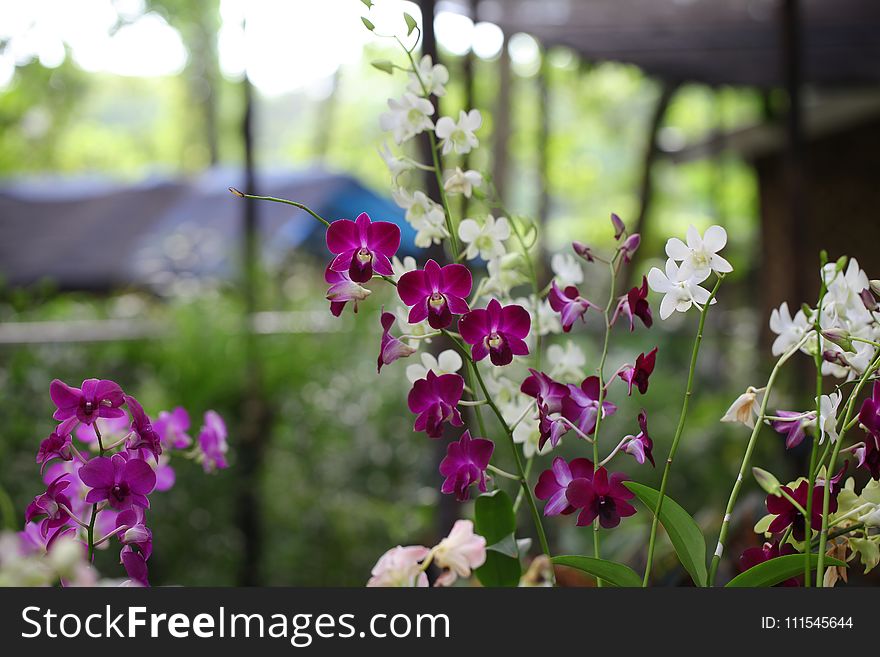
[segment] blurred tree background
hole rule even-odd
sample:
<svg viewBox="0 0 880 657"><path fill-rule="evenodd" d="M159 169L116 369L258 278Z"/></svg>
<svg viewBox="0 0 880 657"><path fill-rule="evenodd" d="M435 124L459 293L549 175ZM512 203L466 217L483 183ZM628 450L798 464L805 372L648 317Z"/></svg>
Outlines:
<svg viewBox="0 0 880 657"><path fill-rule="evenodd" d="M156 174L186 178L213 166L241 168L244 156L241 129L245 64L255 88L255 154L257 169L322 167L351 174L386 197L390 178L376 150L384 139L377 122L388 97L399 95L404 83L369 66L370 60L399 57L389 45L361 33L359 1L236 2L231 0L97 0L78 12L53 2L0 3L0 173L5 183L70 174L134 182ZM445 528L437 527L438 483L434 445L412 432L402 365L376 385L375 358L380 331L374 316L385 293L375 293L368 310L325 329L257 337L255 353L262 371L268 447L258 480L262 540L256 581L267 584L361 585L377 557L391 545L433 541ZM243 537L237 506L243 484L237 477L237 436L246 430L242 403L246 371L238 280L225 281L193 297L159 297L138 288L94 294L59 289L49 280L26 288L6 286L0 290L0 322L118 318L151 319L170 330L164 339L87 344L1 345L0 350L0 461L3 487L17 515L2 518L6 526L19 527L23 510L40 486L33 453L52 426L48 382L55 377L74 383L90 375L116 379L152 412L183 404L195 416L214 407L230 424L231 468L212 477L182 463L174 490L155 496L153 578L157 584L224 585L240 582ZM523 33L502 37L481 23L462 44L460 16L439 14L436 22L440 56L453 77L441 112L454 115L470 95L484 115L480 168L497 166L499 67L510 65L509 133L504 164L507 204L514 212L546 218L545 255L579 239L600 249L611 246L608 214L617 211L631 226L639 212L645 154L662 85L631 65L584 61L567 48L548 48ZM731 237L730 257L736 269L706 332L697 396L670 493L710 528L726 495L746 435L717 421L735 395L767 374L756 343L766 317L759 316L749 292L757 256L757 185L752 168L728 154L680 165L661 158L652 164L653 194L637 274L662 261L666 237L683 234L689 224L722 223ZM686 85L676 88L656 127L657 142L671 148L762 119L768 99L750 89ZM620 336L608 362L615 366L653 338L661 348L651 396L623 401L623 407L646 403L657 453L665 454L679 409L696 317L676 317L636 339ZM326 312L321 261L294 251L281 265L261 271L257 309ZM121 48L126 41L149 46L136 58L166 60L165 68L118 70L86 58L58 27L72 12ZM637 561L642 555L649 513L639 513L605 543ZM590 536L568 523L549 522L552 539L562 552L583 550ZM784 473L782 441L764 440L758 457ZM598 327L594 324L573 337L592 360L598 350ZM665 564L670 582L681 576L667 548ZM657 473L641 467L638 479L656 486ZM112 573L114 555L103 554L99 566ZM463 71L473 70L473 88L468 90ZM248 3L248 33L241 27ZM759 518L760 495L751 501Z"/></svg>

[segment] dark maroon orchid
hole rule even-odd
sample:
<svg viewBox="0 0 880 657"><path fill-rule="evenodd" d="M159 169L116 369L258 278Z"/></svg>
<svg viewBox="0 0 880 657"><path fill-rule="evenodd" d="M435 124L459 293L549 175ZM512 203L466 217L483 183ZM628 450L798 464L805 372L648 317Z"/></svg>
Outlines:
<svg viewBox="0 0 880 657"><path fill-rule="evenodd" d="M485 473L494 449L493 441L481 438L471 438L469 431L465 431L457 442L450 443L447 448L447 454L440 464L439 471L446 478L441 488L442 493L446 494L455 493L456 499L464 502L469 496L469 487L476 482L479 491L487 492Z"/></svg>
<svg viewBox="0 0 880 657"><path fill-rule="evenodd" d="M453 320L453 315L466 313L470 310L465 299L470 294L472 286L472 277L467 267L459 264L452 264L441 267L433 260L428 260L423 270L416 270L404 273L398 282L397 291L402 301L411 308L409 315L409 322L415 324L427 319L430 326L436 329L448 328Z"/></svg>
<svg viewBox="0 0 880 657"><path fill-rule="evenodd" d="M576 458L569 462L560 457L555 457L552 463L551 469L541 473L535 488L535 494L538 499L545 500L544 516L566 515L574 512L575 508L568 500L566 492L573 481L588 480L593 477L594 467L591 460L584 458Z"/></svg>
<svg viewBox="0 0 880 657"><path fill-rule="evenodd" d="M574 424L583 434L590 435L595 429L599 406L600 384L597 376L592 376L583 380L580 386L568 384L569 394L562 402L562 415ZM618 408L613 403L603 400L602 407L603 417L613 415Z"/></svg>
<svg viewBox="0 0 880 657"><path fill-rule="evenodd" d="M649 378L655 367L657 348L656 347L646 354L643 353L638 356L634 365L626 365L620 370L618 374L622 380L626 382L628 387L628 396L631 396L634 384L642 395L647 393Z"/></svg>
<svg viewBox="0 0 880 657"><path fill-rule="evenodd" d="M647 299L648 289L647 278L644 276L640 287L633 287L626 295L621 296L610 323L614 325L618 318L622 315L628 319L631 333L634 330L636 316L640 319L646 328L652 327L652 313Z"/></svg>
<svg viewBox="0 0 880 657"><path fill-rule="evenodd" d="M537 400L539 404L545 405L548 413L560 412L562 405L562 401L569 393L567 386L554 380L545 373L529 368L530 376L525 379L521 385L521 392Z"/></svg>
<svg viewBox="0 0 880 657"><path fill-rule="evenodd" d="M810 413L806 413L782 410L776 410L776 417L787 418L780 420L771 420L770 425L776 432L786 436L785 445L786 449L792 449L801 443L805 436L806 427L815 422L815 412Z"/></svg>
<svg viewBox="0 0 880 657"><path fill-rule="evenodd" d="M36 518L41 518L39 525L40 533L43 538L47 537L50 531L68 524L70 516L66 509L71 509L71 501L64 492L71 484L70 474L62 474L55 478L48 486L46 492L35 497L33 501L28 505L25 515L25 522L29 523Z"/></svg>
<svg viewBox="0 0 880 657"><path fill-rule="evenodd" d="M88 379L83 381L80 389L72 387L55 378L50 385L50 395L57 408L53 416L57 420L62 421L75 416L83 424L91 425L97 418L115 418L124 416L124 412L120 407L123 403L123 392L118 384L110 380Z"/></svg>
<svg viewBox="0 0 880 657"><path fill-rule="evenodd" d="M408 345L396 337L391 335L390 331L396 320L395 316L391 313L385 312L383 307L381 315L381 323L383 330L380 345L380 350L377 363L377 372L381 372L382 367L400 358L409 356L414 353L416 349Z"/></svg>
<svg viewBox="0 0 880 657"><path fill-rule="evenodd" d="M610 529L619 525L621 518L635 515L636 509L626 501L632 499L635 495L621 483L629 479L624 473L613 473L609 476L605 468L599 467L594 473L591 479L584 478L574 479L567 488L566 497L570 505L581 510L577 519L577 526L590 526L597 517L602 528Z"/></svg>
<svg viewBox="0 0 880 657"><path fill-rule="evenodd" d="M125 395L125 402L128 407L132 417L131 428L132 435L126 444L129 450L144 450L153 455L156 460L162 452L162 445L160 436L154 429L150 419L139 402L133 396Z"/></svg>
<svg viewBox="0 0 880 657"><path fill-rule="evenodd" d="M549 439L551 447L555 448L561 439L571 428L570 424L558 414L551 415L547 405L539 403L539 438L538 449L542 450L545 444Z"/></svg>
<svg viewBox="0 0 880 657"><path fill-rule="evenodd" d="M636 436L628 436L623 448L625 452L632 455L639 464L643 464L647 458L653 467L656 467L652 454L653 442L648 433L646 412L643 408L638 415L638 420L640 431Z"/></svg>
<svg viewBox="0 0 880 657"><path fill-rule="evenodd" d="M374 273L389 276L394 274L390 259L396 254L400 244L400 229L396 224L382 221L372 222L367 213L361 213L355 221L343 219L332 222L327 231L326 238L327 248L336 256L329 267L336 272L347 272L352 282L362 283L370 280Z"/></svg>
<svg viewBox="0 0 880 657"><path fill-rule="evenodd" d="M563 290L559 290L554 279L551 284L551 288L547 298L552 309L560 314L562 327L564 332L569 332L574 324L578 319L584 321L584 315L590 307L596 307L592 302L582 297L576 286L568 286Z"/></svg>
<svg viewBox="0 0 880 657"><path fill-rule="evenodd" d="M874 480L880 480L880 438L872 434L868 434L864 442L863 446L858 447L853 451L857 459L858 467L867 469Z"/></svg>
<svg viewBox="0 0 880 657"><path fill-rule="evenodd" d="M858 467L864 467L870 472L873 479L880 480L880 380L873 384L871 397L864 400L860 408L859 421L868 433L863 446L857 447L854 453L858 461Z"/></svg>
<svg viewBox="0 0 880 657"><path fill-rule="evenodd" d="M461 398L464 386L464 379L459 374L444 374L438 377L432 370L428 370L426 378L415 381L408 397L408 405L410 410L417 415L414 425L414 431L425 431L429 437L438 438L442 436L442 426L445 421L454 426L462 426L463 422L457 406Z"/></svg>
<svg viewBox="0 0 880 657"><path fill-rule="evenodd" d="M859 422L871 433L876 436L880 435L880 380L874 383L872 390L872 396L864 400L860 408L859 417Z"/></svg>
<svg viewBox="0 0 880 657"><path fill-rule="evenodd" d="M479 361L489 355L492 363L497 366L509 365L515 355L528 355L529 349L524 340L529 333L531 322L529 314L522 306L514 304L503 306L493 298L488 304L486 309L473 310L463 316L459 322L459 331L464 341L472 346L472 356L474 361Z"/></svg>
<svg viewBox="0 0 880 657"><path fill-rule="evenodd" d="M330 303L331 313L336 317L340 316L348 302L352 302L355 314L358 310L358 302L364 299L372 293L365 288L351 279L347 271L338 272L333 270L329 265L325 271L325 280L330 286L325 297Z"/></svg>
<svg viewBox="0 0 880 657"><path fill-rule="evenodd" d="M742 554L740 558L740 567L743 572L759 564L780 556L797 554L797 550L790 543L786 543L780 547L779 542L765 542L762 547L757 547L746 549ZM801 580L798 578L790 578L776 585L780 587L793 587L800 586Z"/></svg>
<svg viewBox="0 0 880 657"><path fill-rule="evenodd" d="M798 541L804 541L806 533L806 526L803 515L787 498L768 495L766 505L769 513L776 516L767 530L773 533L781 532L791 526L794 539ZM811 522L811 529L817 530L821 528L824 490L824 486L814 486L813 491ZM782 486L782 490L790 496L803 508L807 507L808 481L803 481L793 492L788 486ZM833 493L830 497L829 514L837 511L837 495Z"/></svg>
<svg viewBox="0 0 880 657"><path fill-rule="evenodd" d="M95 457L80 468L79 476L83 483L91 489L84 500L88 503L95 503L107 500L114 509L121 510L127 509L134 505L149 509L149 501L146 496L155 488L156 478L154 470L143 460L135 458L127 458L118 452L111 457Z"/></svg>
<svg viewBox="0 0 880 657"><path fill-rule="evenodd" d="M51 434L41 442L37 453L36 462L41 465L41 473L47 463L55 459L61 459L69 462L73 458L72 447L72 431L79 421L76 417L71 417L59 424Z"/></svg>

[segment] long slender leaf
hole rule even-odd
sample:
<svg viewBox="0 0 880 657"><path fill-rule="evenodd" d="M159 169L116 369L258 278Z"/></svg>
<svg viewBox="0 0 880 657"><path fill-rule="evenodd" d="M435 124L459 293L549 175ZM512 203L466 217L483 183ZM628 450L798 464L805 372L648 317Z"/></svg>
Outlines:
<svg viewBox="0 0 880 657"><path fill-rule="evenodd" d="M706 556L707 552L705 538L693 518L675 501L666 495L661 509L659 521L663 525L679 559L697 586L705 587L707 580ZM635 482L628 481L623 484L635 494L644 505L653 513L656 508L659 497L659 491Z"/></svg>
<svg viewBox="0 0 880 657"><path fill-rule="evenodd" d="M803 574L805 560L803 554L793 554L774 558L756 565L737 576L725 585L727 587L771 587L790 578ZM829 566L847 567L847 564L837 559L826 557L824 562ZM811 568L815 569L818 561L818 554L810 554L810 560Z"/></svg>
<svg viewBox="0 0 880 657"><path fill-rule="evenodd" d="M568 566L585 572L614 586L621 587L641 587L641 579L636 572L626 565L611 561L586 556L574 555L564 555L551 558L554 564Z"/></svg>
<svg viewBox="0 0 880 657"><path fill-rule="evenodd" d="M475 503L475 532L484 537L489 546L503 545L505 540L512 537L516 528L516 521L511 497L504 490L499 489L490 493L479 496ZM475 571L480 582L487 587L517 586L521 575L521 565L518 558L504 553L496 548L487 551L485 563Z"/></svg>

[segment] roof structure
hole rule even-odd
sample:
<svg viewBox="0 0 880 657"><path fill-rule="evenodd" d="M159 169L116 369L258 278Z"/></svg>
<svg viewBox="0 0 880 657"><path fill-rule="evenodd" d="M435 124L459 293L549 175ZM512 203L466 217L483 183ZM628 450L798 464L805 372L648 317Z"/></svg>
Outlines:
<svg viewBox="0 0 880 657"><path fill-rule="evenodd" d="M635 64L650 74L665 79L720 85L743 85L766 88L781 86L785 83L783 53L783 0L479 0L476 20L496 22L507 34L525 31L546 44L571 47L587 60L608 60ZM880 83L880 3L875 0L799 0L798 5L803 43L802 82L808 85L834 87ZM471 0L442 0L437 8L470 14Z"/></svg>

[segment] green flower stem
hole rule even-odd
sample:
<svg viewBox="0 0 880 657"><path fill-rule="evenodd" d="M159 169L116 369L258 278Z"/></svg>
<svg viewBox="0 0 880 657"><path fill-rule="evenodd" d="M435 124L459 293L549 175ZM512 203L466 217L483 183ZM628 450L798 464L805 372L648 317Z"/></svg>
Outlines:
<svg viewBox="0 0 880 657"><path fill-rule="evenodd" d="M824 586L825 563L825 550L828 537L829 508L830 504L830 486L826 484L823 488L822 522L820 531L816 579L817 587ZM880 367L880 350L878 350L873 361L866 369L850 396L847 404L847 408L843 426L847 426L853 416L856 401L869 377ZM834 468L845 434L841 432L834 444L826 471L826 478L830 478Z"/></svg>
<svg viewBox="0 0 880 657"><path fill-rule="evenodd" d="M87 529L87 537L89 560L90 564L93 560L96 545L94 539L94 529L96 520L98 513L98 503L93 503L90 518ZM96 422L92 424L95 432L99 448L99 456L104 457L105 451L101 433Z"/></svg>
<svg viewBox="0 0 880 657"><path fill-rule="evenodd" d="M486 467L489 471L500 476L516 481L521 481L521 477L517 475L508 472L504 470L490 464Z"/></svg>
<svg viewBox="0 0 880 657"><path fill-rule="evenodd" d="M609 298L603 311L604 329L603 345L599 364L596 371L599 381L599 389L598 408L592 442L594 467L598 468L600 463L599 454L599 441L601 422L603 415L603 403L605 399L605 388L604 369L607 358L611 328L610 319L610 311L616 297L616 280L618 260L621 252L618 250L614 258L609 264L610 279L609 284ZM593 545L595 558L600 558L600 548L599 521L594 521L593 526ZM600 578L596 578L597 587L601 588L604 584Z"/></svg>
<svg viewBox="0 0 880 657"><path fill-rule="evenodd" d="M534 454L526 459L525 472L526 481L529 481L530 476L534 461ZM513 506L514 512L515 514L521 505L524 495L524 489L521 487L518 492Z"/></svg>
<svg viewBox="0 0 880 657"><path fill-rule="evenodd" d="M808 340L812 333L808 333L800 341L781 356L771 372L765 387L765 391L759 414L745 451L740 469L732 489L721 525L717 546L710 567L708 579L708 584L712 586L716 577L728 532L730 520L744 478L762 426L771 392L777 376L782 367Z"/></svg>
<svg viewBox="0 0 880 657"><path fill-rule="evenodd" d="M858 522L835 531L828 535L827 540L832 540L836 538L864 528L865 526L864 522ZM819 545L820 537L817 537L812 541L811 548L815 548Z"/></svg>
<svg viewBox="0 0 880 657"><path fill-rule="evenodd" d="M815 407L817 428L820 420L821 408L820 402L823 390L821 335L821 312L827 288L823 275L819 296L814 318L814 328L817 338L817 346L814 358L816 377L815 387L816 391ZM817 467L817 457L819 449L819 430L814 433L811 447L807 499L806 509L803 514L805 527L810 527L813 502L813 492L815 484L815 471ZM811 561L810 550L804 549L804 587L809 588L811 584ZM822 263L826 259L823 254Z"/></svg>
<svg viewBox="0 0 880 657"><path fill-rule="evenodd" d="M703 332L708 311L724 278L724 274L719 274L708 299L702 309L693 346L688 374L687 384L677 427L663 471L657 504L654 510L649 540L645 571L642 586L647 587L649 582L653 563L660 514L665 496L670 472L683 433L692 392L697 360L703 336Z"/></svg>
<svg viewBox="0 0 880 657"><path fill-rule="evenodd" d="M286 199L268 196L263 196L246 194L230 186L229 191L238 197L256 200L264 200L289 205L305 211L328 228L330 223L304 204Z"/></svg>

